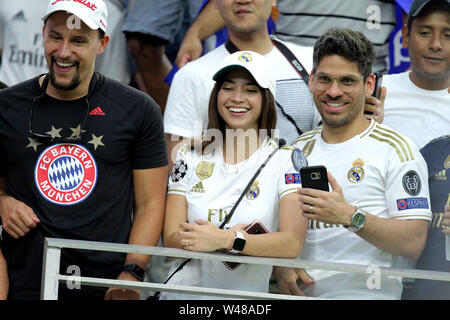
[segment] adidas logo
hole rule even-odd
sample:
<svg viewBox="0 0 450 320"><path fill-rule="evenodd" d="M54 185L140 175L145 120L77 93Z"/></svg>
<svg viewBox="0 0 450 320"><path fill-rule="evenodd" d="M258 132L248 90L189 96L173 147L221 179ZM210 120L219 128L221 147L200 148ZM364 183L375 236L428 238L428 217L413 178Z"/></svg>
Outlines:
<svg viewBox="0 0 450 320"><path fill-rule="evenodd" d="M106 115L100 107L98 107L94 109L89 112L89 115L100 115L104 116Z"/></svg>
<svg viewBox="0 0 450 320"><path fill-rule="evenodd" d="M446 170L445 169L439 172L434 176L434 180L444 181L447 180L446 174Z"/></svg>
<svg viewBox="0 0 450 320"><path fill-rule="evenodd" d="M23 10L20 11L12 17L12 20L15 21L20 21L27 22L27 20L25 16L25 14Z"/></svg>
<svg viewBox="0 0 450 320"><path fill-rule="evenodd" d="M200 193L205 193L205 191L203 187L202 181L201 181L198 183L193 187L192 186L191 192Z"/></svg>

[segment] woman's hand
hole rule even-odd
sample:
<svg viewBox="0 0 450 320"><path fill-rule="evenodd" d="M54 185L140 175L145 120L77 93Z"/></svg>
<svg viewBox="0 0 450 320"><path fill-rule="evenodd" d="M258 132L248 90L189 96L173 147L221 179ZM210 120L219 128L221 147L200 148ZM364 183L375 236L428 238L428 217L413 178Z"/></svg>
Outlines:
<svg viewBox="0 0 450 320"><path fill-rule="evenodd" d="M207 252L211 252L223 249L230 249L234 236L234 229L222 230L210 222L203 220L195 220L195 224L187 223L181 223L180 226L183 230L179 232L180 242L181 245L185 250ZM239 227L236 226L232 228Z"/></svg>

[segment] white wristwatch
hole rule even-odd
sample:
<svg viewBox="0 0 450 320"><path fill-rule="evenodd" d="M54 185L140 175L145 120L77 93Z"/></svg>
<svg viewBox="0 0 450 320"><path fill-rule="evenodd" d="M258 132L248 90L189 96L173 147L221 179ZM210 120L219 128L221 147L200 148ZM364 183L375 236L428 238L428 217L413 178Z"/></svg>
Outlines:
<svg viewBox="0 0 450 320"><path fill-rule="evenodd" d="M229 252L234 253L239 253L244 249L246 242L246 241L242 233L238 231L234 231L235 233L235 237L231 248L229 251Z"/></svg>

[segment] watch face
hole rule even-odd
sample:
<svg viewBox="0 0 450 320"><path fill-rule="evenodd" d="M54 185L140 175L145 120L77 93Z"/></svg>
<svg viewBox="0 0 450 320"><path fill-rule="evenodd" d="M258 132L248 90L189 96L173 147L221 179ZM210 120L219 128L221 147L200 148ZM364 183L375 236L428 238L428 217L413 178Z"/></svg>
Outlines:
<svg viewBox="0 0 450 320"><path fill-rule="evenodd" d="M365 215L361 213L358 212L354 217L353 222L357 227L362 227L360 226L364 225L365 219Z"/></svg>
<svg viewBox="0 0 450 320"><path fill-rule="evenodd" d="M233 245L233 250L241 251L243 250L246 243L246 240L244 239L239 238L235 238Z"/></svg>

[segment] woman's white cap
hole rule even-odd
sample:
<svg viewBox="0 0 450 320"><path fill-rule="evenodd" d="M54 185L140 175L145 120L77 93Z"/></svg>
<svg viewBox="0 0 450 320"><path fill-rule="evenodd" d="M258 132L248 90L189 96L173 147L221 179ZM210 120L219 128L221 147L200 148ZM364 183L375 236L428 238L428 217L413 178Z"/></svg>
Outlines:
<svg viewBox="0 0 450 320"><path fill-rule="evenodd" d="M263 56L255 52L249 51L238 51L225 57L221 63L218 69L213 76L213 80L217 81L217 80L225 71L239 67L246 69L252 76L260 87L267 89L269 89L273 96L275 97L276 91L276 80L271 63Z"/></svg>

